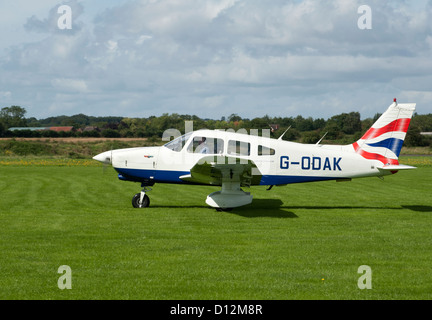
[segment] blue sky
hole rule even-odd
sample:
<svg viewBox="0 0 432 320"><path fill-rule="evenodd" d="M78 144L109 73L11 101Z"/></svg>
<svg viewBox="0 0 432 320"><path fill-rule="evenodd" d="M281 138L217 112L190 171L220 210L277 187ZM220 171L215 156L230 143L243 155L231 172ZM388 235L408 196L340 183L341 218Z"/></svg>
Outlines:
<svg viewBox="0 0 432 320"><path fill-rule="evenodd" d="M75 0L62 2L49 0L33 1L14 0L0 3L0 106L20 105L28 110L28 117L44 118L51 116L83 113L96 116L115 116L145 117L167 113L191 114L216 119L235 113L245 118L264 116L307 116L327 118L344 112L359 111L363 119L385 110L395 97L401 102L416 102L418 114L432 113L432 1L372 1L340 0L329 1L187 0L139 0L105 1ZM72 8L72 30L59 30L57 8L64 3ZM358 29L358 8L365 3L372 9L372 29Z"/></svg>

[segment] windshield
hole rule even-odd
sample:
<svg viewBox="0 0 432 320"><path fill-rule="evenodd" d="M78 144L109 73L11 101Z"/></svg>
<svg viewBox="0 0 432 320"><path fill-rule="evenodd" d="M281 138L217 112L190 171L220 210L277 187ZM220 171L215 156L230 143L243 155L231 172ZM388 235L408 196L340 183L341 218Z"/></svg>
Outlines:
<svg viewBox="0 0 432 320"><path fill-rule="evenodd" d="M165 144L164 146L171 150L176 152L180 152L189 138L191 136L192 132L190 132L173 140Z"/></svg>

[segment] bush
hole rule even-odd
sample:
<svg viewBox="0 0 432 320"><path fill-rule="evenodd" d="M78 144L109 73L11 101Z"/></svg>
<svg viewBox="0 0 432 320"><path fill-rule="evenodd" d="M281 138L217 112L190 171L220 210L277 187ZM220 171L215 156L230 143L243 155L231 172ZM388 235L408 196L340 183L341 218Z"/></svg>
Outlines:
<svg viewBox="0 0 432 320"><path fill-rule="evenodd" d="M307 132L303 133L302 138L302 143L309 144L316 144L320 139L322 137L318 131L310 131L312 132Z"/></svg>
<svg viewBox="0 0 432 320"><path fill-rule="evenodd" d="M115 130L111 129L106 129L101 132L102 137L111 138L120 138L121 136L119 132Z"/></svg>
<svg viewBox="0 0 432 320"><path fill-rule="evenodd" d="M11 140L6 143L4 147L5 154L8 154L12 153L16 155L22 156L33 155L38 155L49 154L51 151L50 145L40 142L21 141Z"/></svg>
<svg viewBox="0 0 432 320"><path fill-rule="evenodd" d="M85 131L81 133L81 137L99 137L102 135L96 130L92 130L90 131Z"/></svg>
<svg viewBox="0 0 432 320"><path fill-rule="evenodd" d="M59 133L57 131L49 130L44 130L42 131L41 132L41 137L52 138L54 138L59 137Z"/></svg>

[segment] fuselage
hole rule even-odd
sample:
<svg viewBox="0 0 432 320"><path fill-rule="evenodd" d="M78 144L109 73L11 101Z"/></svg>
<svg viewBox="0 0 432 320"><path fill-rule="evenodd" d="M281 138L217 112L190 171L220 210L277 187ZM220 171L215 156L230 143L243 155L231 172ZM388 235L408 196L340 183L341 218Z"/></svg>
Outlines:
<svg viewBox="0 0 432 320"><path fill-rule="evenodd" d="M99 155L100 158L106 157L119 174L119 178L123 180L141 182L148 185L156 183L191 183L180 178L180 177L190 174L190 169L202 159L210 155L232 157L246 162L251 160L255 165L252 171L252 185L281 185L295 183L331 180L342 180L354 178L386 175L391 173L382 171L377 168L383 164L376 160L368 160L356 153L352 145L310 145L239 133L214 130L198 130L177 138L163 146L157 147L145 147L113 150ZM204 137L206 146L205 151L199 147Z"/></svg>

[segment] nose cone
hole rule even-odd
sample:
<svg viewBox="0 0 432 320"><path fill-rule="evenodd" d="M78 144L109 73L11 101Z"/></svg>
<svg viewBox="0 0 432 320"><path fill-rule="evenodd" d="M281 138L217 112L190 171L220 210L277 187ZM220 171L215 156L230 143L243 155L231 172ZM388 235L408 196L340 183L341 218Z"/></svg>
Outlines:
<svg viewBox="0 0 432 320"><path fill-rule="evenodd" d="M108 151L101 153L93 157L94 160L101 162L105 164L111 164L112 162L112 153L111 151Z"/></svg>

